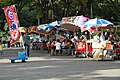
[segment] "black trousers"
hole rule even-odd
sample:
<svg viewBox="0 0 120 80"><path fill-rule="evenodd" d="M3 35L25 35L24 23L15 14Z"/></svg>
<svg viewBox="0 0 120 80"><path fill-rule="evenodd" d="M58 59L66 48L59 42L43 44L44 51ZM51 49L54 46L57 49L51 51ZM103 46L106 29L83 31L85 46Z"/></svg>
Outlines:
<svg viewBox="0 0 120 80"><path fill-rule="evenodd" d="M30 46L26 44L23 46L25 46L25 50L28 57L30 56L29 53Z"/></svg>
<svg viewBox="0 0 120 80"><path fill-rule="evenodd" d="M10 47L10 41L8 41L8 47Z"/></svg>

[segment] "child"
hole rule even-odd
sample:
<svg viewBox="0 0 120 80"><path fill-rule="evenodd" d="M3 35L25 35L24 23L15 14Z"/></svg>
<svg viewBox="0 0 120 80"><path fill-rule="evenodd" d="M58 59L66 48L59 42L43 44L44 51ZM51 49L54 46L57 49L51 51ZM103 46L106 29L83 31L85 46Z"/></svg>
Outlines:
<svg viewBox="0 0 120 80"><path fill-rule="evenodd" d="M2 43L0 39L0 50L1 56L3 53Z"/></svg>

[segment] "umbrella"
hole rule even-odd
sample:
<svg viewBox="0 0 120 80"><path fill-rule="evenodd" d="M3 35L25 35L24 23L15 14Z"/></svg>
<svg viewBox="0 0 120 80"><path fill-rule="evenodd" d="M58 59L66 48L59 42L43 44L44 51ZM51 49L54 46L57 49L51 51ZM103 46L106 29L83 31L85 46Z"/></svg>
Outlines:
<svg viewBox="0 0 120 80"><path fill-rule="evenodd" d="M62 22L60 26L61 26L61 28L69 29L70 31L74 31L79 30L80 26L84 23L84 20L85 22L88 18L81 15L82 16L76 16L68 17L64 17L62 18Z"/></svg>
<svg viewBox="0 0 120 80"><path fill-rule="evenodd" d="M79 30L79 27L72 24L66 23L65 24L61 24L61 28L67 29L71 31L75 31Z"/></svg>
<svg viewBox="0 0 120 80"><path fill-rule="evenodd" d="M24 27L19 27L20 32L25 33L26 33L26 28Z"/></svg>
<svg viewBox="0 0 120 80"><path fill-rule="evenodd" d="M56 21L46 24L42 24L37 27L39 29L37 30L42 30L46 32L48 32L53 29L55 28L59 28L61 23L60 21Z"/></svg>
<svg viewBox="0 0 120 80"><path fill-rule="evenodd" d="M30 33L39 34L47 35L51 32L45 32L47 31L43 30L45 28L38 30L38 26L30 26L28 29L29 34Z"/></svg>
<svg viewBox="0 0 120 80"><path fill-rule="evenodd" d="M48 26L59 27L61 23L61 21L55 21L48 24L50 25Z"/></svg>
<svg viewBox="0 0 120 80"><path fill-rule="evenodd" d="M37 27L39 31L40 30L44 30L45 31L48 26L48 24L43 24L41 25L40 25Z"/></svg>
<svg viewBox="0 0 120 80"><path fill-rule="evenodd" d="M82 31L88 30L89 31L90 29L93 33L94 31L91 30L93 30L95 30L101 28L108 28L112 26L112 28L114 24L104 19L96 18L92 19L91 19L83 24L81 30ZM92 28L93 29L91 29L91 28Z"/></svg>

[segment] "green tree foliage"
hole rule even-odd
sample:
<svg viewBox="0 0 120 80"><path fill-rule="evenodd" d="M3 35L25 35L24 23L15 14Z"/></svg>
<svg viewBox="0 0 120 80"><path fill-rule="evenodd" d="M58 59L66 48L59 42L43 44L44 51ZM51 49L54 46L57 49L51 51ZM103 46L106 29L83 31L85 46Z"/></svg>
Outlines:
<svg viewBox="0 0 120 80"><path fill-rule="evenodd" d="M18 17L20 22L20 26L28 27L34 25L38 25L37 23L37 19L40 18L41 24L46 23L48 23L57 20L61 20L62 18L63 17L79 15L83 15L88 17L89 18L93 18L98 17L106 19L112 22L119 22L120 20L120 8L119 10L120 4L120 0L0 0L0 22L3 22L5 19L4 13L2 9L4 7L11 5L16 4L17 14L18 12Z"/></svg>

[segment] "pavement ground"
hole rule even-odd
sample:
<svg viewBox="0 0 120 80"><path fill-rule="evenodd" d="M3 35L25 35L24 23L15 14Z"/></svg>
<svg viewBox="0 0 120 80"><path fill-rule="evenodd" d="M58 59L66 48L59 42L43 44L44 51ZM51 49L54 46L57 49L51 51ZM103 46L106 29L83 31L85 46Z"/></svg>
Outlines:
<svg viewBox="0 0 120 80"><path fill-rule="evenodd" d="M3 55L0 55L0 80L120 80L120 61L94 61L90 58L76 58L72 56L50 56L47 52L46 50L31 50L30 52L30 56L27 61L28 62L22 63L20 61L16 61L16 63L10 63L9 58L13 57L17 57L17 52L22 50L18 49L11 48L13 49L11 49L5 49Z"/></svg>

